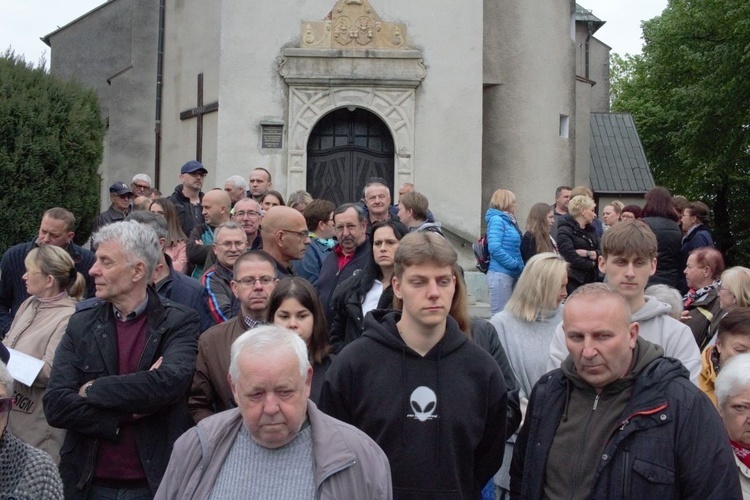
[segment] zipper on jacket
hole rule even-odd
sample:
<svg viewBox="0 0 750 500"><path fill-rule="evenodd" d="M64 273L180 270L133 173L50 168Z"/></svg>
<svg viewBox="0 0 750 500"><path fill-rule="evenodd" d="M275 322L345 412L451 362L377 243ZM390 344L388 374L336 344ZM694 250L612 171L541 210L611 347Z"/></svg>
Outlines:
<svg viewBox="0 0 750 500"><path fill-rule="evenodd" d="M318 490L325 481L325 480L337 473L342 471L356 464L356 460L354 458L348 462L343 463L342 465L330 471L321 477L319 483L316 485Z"/></svg>
<svg viewBox="0 0 750 500"><path fill-rule="evenodd" d="M663 404L650 410L644 410L636 412L628 416L621 424L619 430L622 431L630 422L634 417L639 416L646 416L654 414L667 408L669 403L663 403Z"/></svg>
<svg viewBox="0 0 750 500"><path fill-rule="evenodd" d="M601 395L597 394L595 399L594 402L593 406L592 411L596 411L597 409L598 403Z"/></svg>

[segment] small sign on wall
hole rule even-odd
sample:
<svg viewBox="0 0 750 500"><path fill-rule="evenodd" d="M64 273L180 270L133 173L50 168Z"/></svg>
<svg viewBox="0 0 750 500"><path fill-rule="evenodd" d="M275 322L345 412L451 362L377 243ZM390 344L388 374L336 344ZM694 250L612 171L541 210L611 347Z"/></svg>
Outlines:
<svg viewBox="0 0 750 500"><path fill-rule="evenodd" d="M261 122L261 148L266 149L283 149L283 134L284 122Z"/></svg>

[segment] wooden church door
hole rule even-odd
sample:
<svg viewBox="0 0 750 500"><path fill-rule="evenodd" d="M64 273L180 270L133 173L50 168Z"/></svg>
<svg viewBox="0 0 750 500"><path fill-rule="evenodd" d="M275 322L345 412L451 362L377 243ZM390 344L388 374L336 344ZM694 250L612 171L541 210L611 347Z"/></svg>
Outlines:
<svg viewBox="0 0 750 500"><path fill-rule="evenodd" d="M343 203L361 201L362 191L368 180L374 176L384 179L393 194L394 164L394 146L392 137L385 123L373 113L360 108L349 109L342 108L325 115L315 126L308 141L307 152L307 191L315 198L323 198L331 201L337 206Z"/></svg>

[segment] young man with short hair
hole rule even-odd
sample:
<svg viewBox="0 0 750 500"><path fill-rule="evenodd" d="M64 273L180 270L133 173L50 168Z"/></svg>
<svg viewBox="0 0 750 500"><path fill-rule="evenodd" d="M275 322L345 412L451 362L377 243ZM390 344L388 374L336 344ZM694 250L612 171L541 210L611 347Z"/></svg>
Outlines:
<svg viewBox="0 0 750 500"><path fill-rule="evenodd" d="M648 279L656 272L657 241L655 235L647 225L640 221L622 221L605 233L601 241L601 255L598 262L599 270L606 275L606 280L610 287L626 299L632 313L634 322L638 322L640 326L640 336L662 347L666 356L679 359L689 371L691 380L696 384L701 365L701 359L699 351L689 327L671 317L671 306L645 295L645 290ZM562 325L560 325L550 347L550 356L549 369L558 368L568 354L566 347Z"/></svg>
<svg viewBox="0 0 750 500"><path fill-rule="evenodd" d="M376 441L389 458L393 480L394 498L443 497L478 498L482 488L500 467L504 453L507 393L503 376L495 360L460 330L455 320L449 314L457 280L452 269L458 256L444 238L429 232L407 234L401 241L394 258L393 292L403 303L403 311L374 311L366 316L363 336L347 346L337 357L327 373L320 404L326 413L361 429Z"/></svg>

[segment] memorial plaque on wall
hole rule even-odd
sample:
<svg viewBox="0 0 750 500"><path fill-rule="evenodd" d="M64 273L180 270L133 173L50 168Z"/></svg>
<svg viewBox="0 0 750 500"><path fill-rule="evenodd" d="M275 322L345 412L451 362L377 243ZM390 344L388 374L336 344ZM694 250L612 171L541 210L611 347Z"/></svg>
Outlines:
<svg viewBox="0 0 750 500"><path fill-rule="evenodd" d="M261 147L268 149L281 149L283 146L283 124L261 124L262 129L261 140Z"/></svg>

